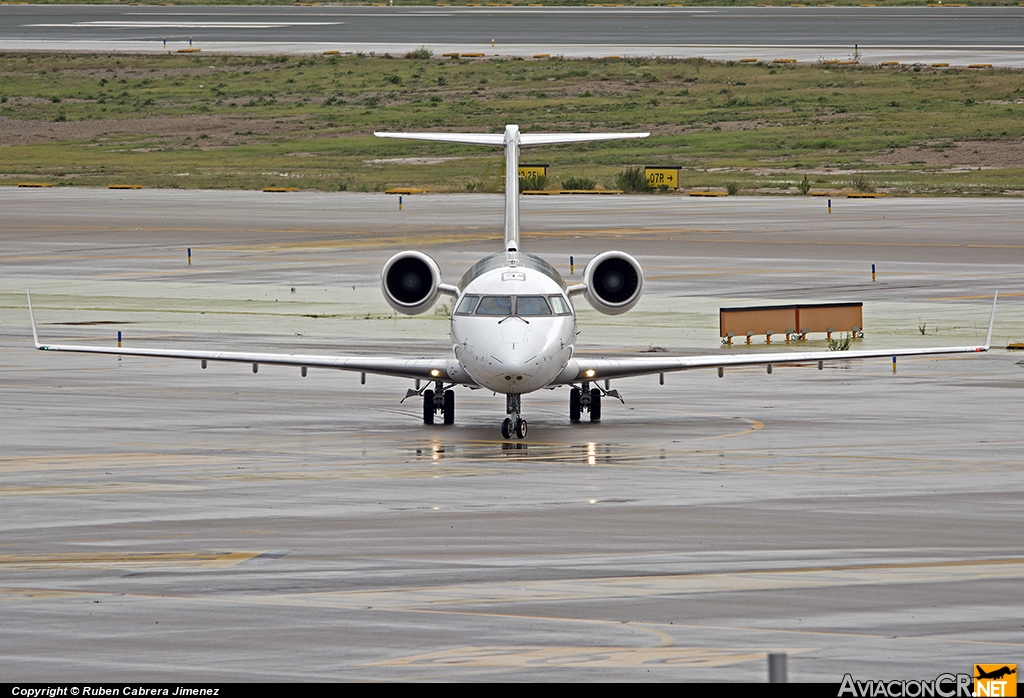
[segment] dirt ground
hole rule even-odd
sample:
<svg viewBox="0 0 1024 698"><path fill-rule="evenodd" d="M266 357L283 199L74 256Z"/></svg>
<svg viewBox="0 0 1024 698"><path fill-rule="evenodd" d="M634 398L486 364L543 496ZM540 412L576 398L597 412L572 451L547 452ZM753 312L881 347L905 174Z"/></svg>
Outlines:
<svg viewBox="0 0 1024 698"><path fill-rule="evenodd" d="M209 146L235 145L248 142L245 136L291 132L305 128L300 119L252 119L240 116L212 115L190 115L181 117L166 116L132 119L77 120L62 122L39 120L17 120L0 117L0 146L20 146L63 141L84 141L113 136L150 136L160 138L196 138L205 134L209 139Z"/></svg>
<svg viewBox="0 0 1024 698"><path fill-rule="evenodd" d="M876 165L921 165L926 167L993 168L1020 167L1024 160L1024 139L995 141L973 140L958 142L948 140L936 141L927 145L893 149L881 155L865 158L865 162Z"/></svg>

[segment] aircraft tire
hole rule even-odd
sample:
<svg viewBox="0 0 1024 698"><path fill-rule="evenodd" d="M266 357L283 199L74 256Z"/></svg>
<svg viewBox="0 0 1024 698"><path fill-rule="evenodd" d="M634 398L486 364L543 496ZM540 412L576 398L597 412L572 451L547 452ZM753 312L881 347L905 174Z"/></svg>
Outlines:
<svg viewBox="0 0 1024 698"><path fill-rule="evenodd" d="M505 439L511 439L513 432L513 426L511 418L507 418L502 421L501 429L502 437Z"/></svg>
<svg viewBox="0 0 1024 698"><path fill-rule="evenodd" d="M455 413L455 395L453 390L446 390L444 394L443 421L445 425L450 425L454 423Z"/></svg>
<svg viewBox="0 0 1024 698"><path fill-rule="evenodd" d="M434 423L434 390L426 390L423 394L423 423L429 425Z"/></svg>
<svg viewBox="0 0 1024 698"><path fill-rule="evenodd" d="M526 438L528 431L528 424L526 420L521 419L517 421L515 428L516 436L521 439Z"/></svg>
<svg viewBox="0 0 1024 698"><path fill-rule="evenodd" d="M601 393L599 389L595 388L591 390L590 422L599 422L601 419Z"/></svg>
<svg viewBox="0 0 1024 698"><path fill-rule="evenodd" d="M570 392L569 401L569 418L571 422L575 423L580 421L581 415L581 391L577 388L572 388Z"/></svg>

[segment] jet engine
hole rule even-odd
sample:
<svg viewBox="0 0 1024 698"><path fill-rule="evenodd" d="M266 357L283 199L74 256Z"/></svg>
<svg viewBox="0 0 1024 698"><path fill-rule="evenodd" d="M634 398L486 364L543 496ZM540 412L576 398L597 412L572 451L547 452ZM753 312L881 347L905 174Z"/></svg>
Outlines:
<svg viewBox="0 0 1024 698"><path fill-rule="evenodd" d="M635 306L641 295L643 280L643 272L638 262L630 255L617 251L609 251L596 256L587 266L584 277L586 287L585 298L593 308L604 314L615 315L623 313Z"/></svg>
<svg viewBox="0 0 1024 698"><path fill-rule="evenodd" d="M420 314L430 309L438 299L441 276L440 269L434 260L426 254L415 251L407 251L394 255L385 265L381 274L382 293L390 306L398 312L409 315Z"/></svg>

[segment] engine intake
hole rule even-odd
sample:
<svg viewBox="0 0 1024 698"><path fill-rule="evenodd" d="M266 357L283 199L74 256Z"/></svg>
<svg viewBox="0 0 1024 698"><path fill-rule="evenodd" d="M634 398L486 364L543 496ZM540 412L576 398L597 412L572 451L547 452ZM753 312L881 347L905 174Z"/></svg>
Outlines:
<svg viewBox="0 0 1024 698"><path fill-rule="evenodd" d="M430 309L438 299L441 276L440 269L434 260L423 252L407 251L395 255L385 265L381 274L382 293L390 306L398 312L409 315L420 314Z"/></svg>
<svg viewBox="0 0 1024 698"><path fill-rule="evenodd" d="M638 262L630 255L617 251L609 251L596 256L587 266L584 279L587 288L585 298L593 308L604 314L615 315L623 313L635 306L641 295L643 283L643 272Z"/></svg>

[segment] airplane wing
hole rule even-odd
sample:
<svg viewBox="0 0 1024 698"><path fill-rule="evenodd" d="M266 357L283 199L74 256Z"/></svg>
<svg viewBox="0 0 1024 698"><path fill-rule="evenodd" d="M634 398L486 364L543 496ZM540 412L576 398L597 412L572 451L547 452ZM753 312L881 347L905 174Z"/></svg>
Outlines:
<svg viewBox="0 0 1024 698"><path fill-rule="evenodd" d="M431 381L441 380L469 386L477 385L454 358L424 358L408 359L372 357L289 354L203 350L151 348L107 347L102 346L46 344L40 342L29 295L28 302L35 348L40 350L182 359L201 361L204 367L207 361L218 361L253 364L254 373L261 364L325 368Z"/></svg>
<svg viewBox="0 0 1024 698"><path fill-rule="evenodd" d="M703 368L718 368L752 366L766 366L769 372L774 364L817 363L820 370L825 362L830 362L860 359L984 352L990 349L998 293L994 295L987 337L984 345L938 347L911 349L757 353L710 355L687 357L636 357L617 359L591 359L575 356L551 385L560 385L617 378L622 378Z"/></svg>

